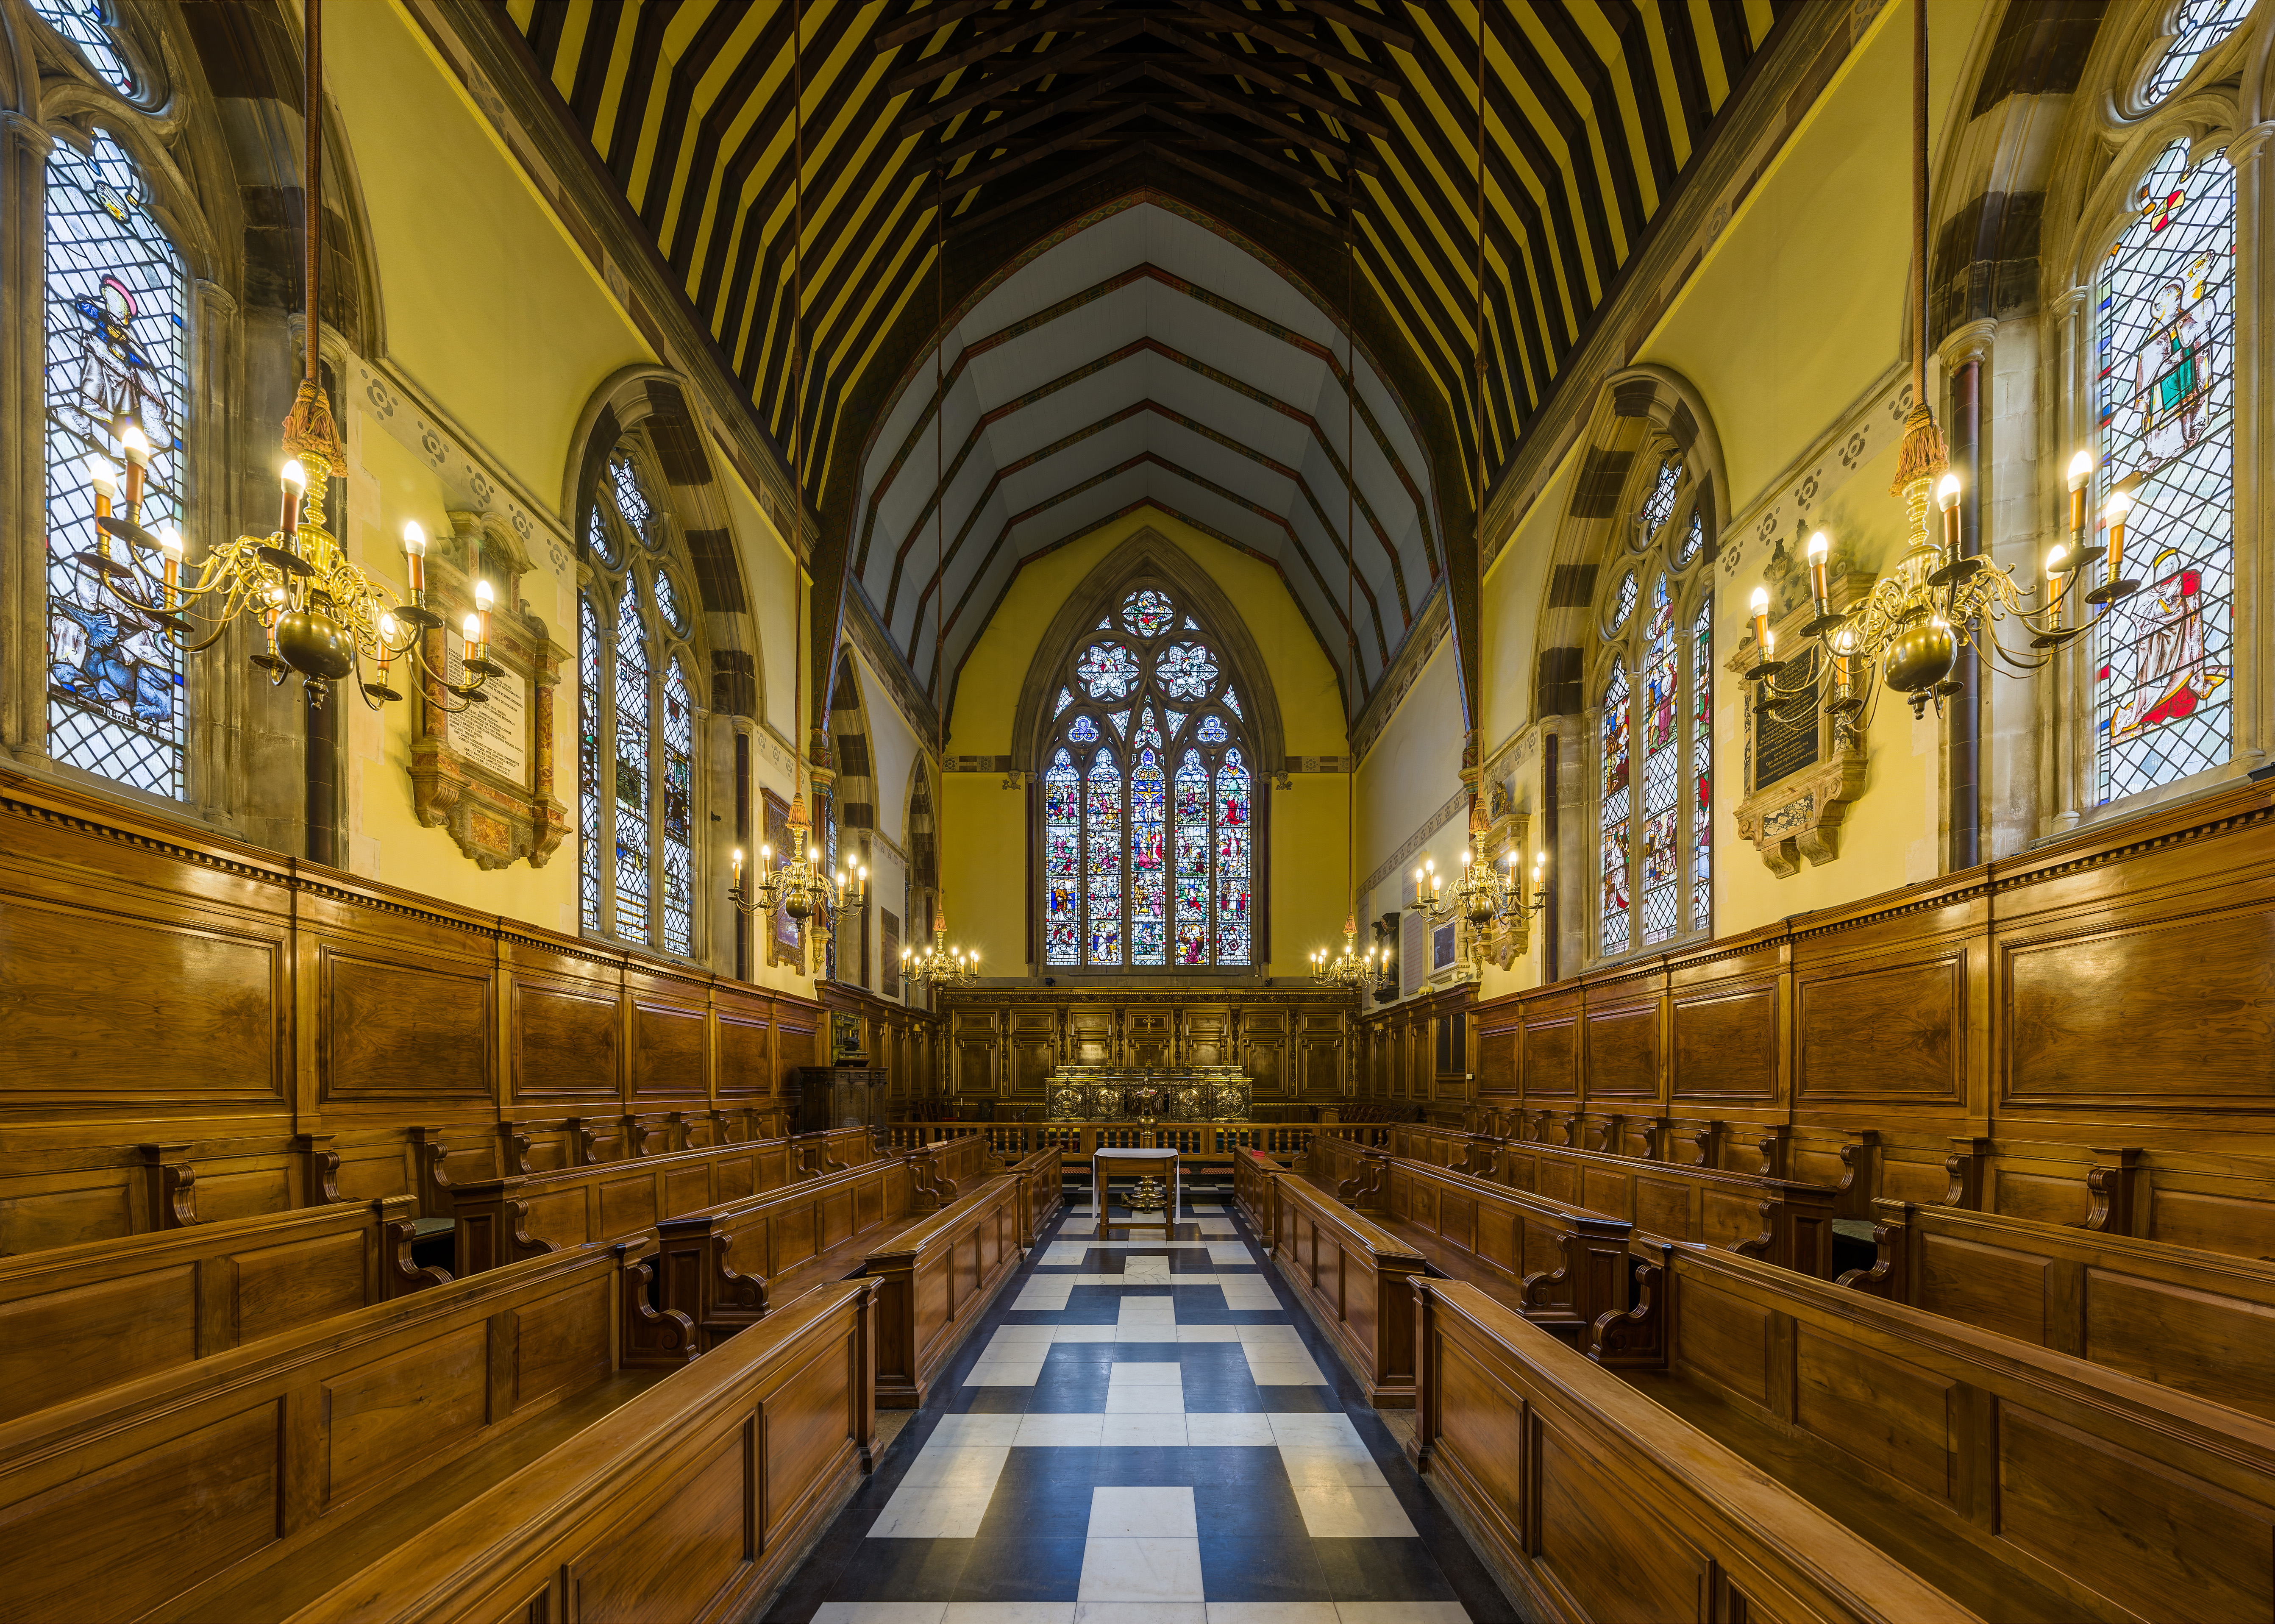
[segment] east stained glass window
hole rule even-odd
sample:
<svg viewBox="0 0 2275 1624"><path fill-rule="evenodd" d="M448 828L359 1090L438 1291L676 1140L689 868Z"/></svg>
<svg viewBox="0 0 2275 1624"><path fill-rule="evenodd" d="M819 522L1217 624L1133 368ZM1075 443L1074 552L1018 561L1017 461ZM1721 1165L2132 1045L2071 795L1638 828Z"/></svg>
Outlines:
<svg viewBox="0 0 2275 1624"><path fill-rule="evenodd" d="M1711 599L1702 559L1704 522L1696 482L1685 487L1677 478L1673 506L1652 520L1651 538L1608 594L1601 610L1605 651L1597 744L1596 948L1609 958L1710 931L1712 844ZM1668 488L1668 460L1653 472L1649 502Z"/></svg>
<svg viewBox="0 0 2275 1624"><path fill-rule="evenodd" d="M2253 0L2182 0L2173 12L2171 26L2173 38L2143 87L2143 102L2150 105L2164 99L2185 79L2201 57L2240 26L2251 11Z"/></svg>
<svg viewBox="0 0 2275 1624"><path fill-rule="evenodd" d="M1130 593L1100 634L1088 632L1067 656L1066 679L1046 743L1041 778L1043 927L1046 961L1056 966L1137 969L1248 965L1254 958L1254 774L1239 706L1224 683L1221 653L1169 587L1149 586Z"/></svg>
<svg viewBox="0 0 2275 1624"><path fill-rule="evenodd" d="M2139 592L2099 611L2094 635L2097 803L2128 797L2226 763L2233 746L2234 176L2225 157L2216 153L2191 170L2184 140L2163 152L2135 191L2134 216L2102 266L2096 316L2099 494L2121 479L2134 481L2122 575L2143 583Z"/></svg>
<svg viewBox="0 0 2275 1624"><path fill-rule="evenodd" d="M91 157L59 140L47 161L45 233L47 654L49 751L54 759L152 793L179 799L185 793L185 706L181 655L163 630L108 592L94 564L97 539L89 457L124 468L121 433L137 426L151 449L138 522L148 532L181 521L184 274L179 256L147 209L143 180L133 161L107 133L95 133Z"/></svg>
<svg viewBox="0 0 2275 1624"><path fill-rule="evenodd" d="M578 749L579 918L582 929L685 957L696 954L698 717L696 691L688 674L704 666L691 641L692 621L660 556L640 555L627 544L636 533L618 472L639 490L630 454L619 449L591 492L583 555L597 585L578 599ZM660 551L679 546L645 505L639 510Z"/></svg>

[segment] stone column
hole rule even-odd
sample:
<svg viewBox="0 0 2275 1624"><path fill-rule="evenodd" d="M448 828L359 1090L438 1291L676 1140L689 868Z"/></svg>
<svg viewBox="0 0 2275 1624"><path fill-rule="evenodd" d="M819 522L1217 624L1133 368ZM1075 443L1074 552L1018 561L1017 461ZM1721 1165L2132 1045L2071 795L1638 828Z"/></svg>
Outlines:
<svg viewBox="0 0 2275 1624"><path fill-rule="evenodd" d="M2275 406L2267 391L2275 385L2275 322L2264 307L2270 275L2275 275L2275 186L2271 186L2269 139L2275 124L2261 123L2241 132L2226 148L2235 179L2236 218L2233 471L2233 759L2239 773L2265 766L2275 745L2275 662L2259 656L2275 623L2275 575L2266 551L2275 533L2275 481L2264 477L2264 460L2275 451Z"/></svg>
<svg viewBox="0 0 2275 1624"><path fill-rule="evenodd" d="M0 411L7 450L0 456L0 750L19 759L44 752L46 688L43 268L42 253L45 166L55 140L35 120L10 109L0 112Z"/></svg>

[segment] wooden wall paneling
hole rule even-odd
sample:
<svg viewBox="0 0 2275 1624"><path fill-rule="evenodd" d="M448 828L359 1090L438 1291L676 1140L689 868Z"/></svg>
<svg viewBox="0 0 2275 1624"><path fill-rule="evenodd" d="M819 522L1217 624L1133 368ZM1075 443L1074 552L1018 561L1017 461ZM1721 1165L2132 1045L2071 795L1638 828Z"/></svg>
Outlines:
<svg viewBox="0 0 2275 1624"><path fill-rule="evenodd" d="M1481 1100L1513 1099L1522 1092L1522 1020L1519 1012L1504 1001L1479 1008L1473 1016L1475 1093Z"/></svg>
<svg viewBox="0 0 2275 1624"><path fill-rule="evenodd" d="M1287 1098L1290 1082L1289 1052L1291 1036L1289 1012L1284 1005L1243 1005L1239 1013L1239 1057L1237 1061L1251 1079L1253 1099Z"/></svg>
<svg viewBox="0 0 2275 1624"><path fill-rule="evenodd" d="M955 1092L960 1096L993 1097L998 1092L997 1058L1005 1012L993 1008L953 1005L949 1013L951 1076Z"/></svg>
<svg viewBox="0 0 2275 1624"><path fill-rule="evenodd" d="M1552 993L1525 1001L1523 1016L1521 1060L1527 1099L1570 1099L1577 1098L1581 1060L1581 1021L1584 1008L1581 989L1566 983Z"/></svg>
<svg viewBox="0 0 2275 1624"><path fill-rule="evenodd" d="M1781 939L1673 970L1669 981L1669 1106L1674 1110L1736 1111L1763 1119L1787 1099L1787 974L1790 946Z"/></svg>
<svg viewBox="0 0 2275 1624"><path fill-rule="evenodd" d="M627 1104L667 1100L675 1103L707 1099L711 1092L711 1023L708 979L642 963L628 963L625 977L630 1069Z"/></svg>
<svg viewBox="0 0 2275 1624"><path fill-rule="evenodd" d="M1020 1005L1008 1010L1008 1038L1011 1058L1010 1091L1017 1096L1042 1099L1047 1075L1061 1064L1062 1011L1054 1005Z"/></svg>
<svg viewBox="0 0 2275 1624"><path fill-rule="evenodd" d="M776 1058L777 1029L774 999L751 988L722 983L717 993L715 1095L721 1101L743 1103L775 1097L781 1069Z"/></svg>
<svg viewBox="0 0 2275 1624"><path fill-rule="evenodd" d="M1666 976L1656 968L1587 986L1585 1002L1584 1099L1654 1102L1663 1099L1665 1065L1662 1008Z"/></svg>
<svg viewBox="0 0 2275 1624"><path fill-rule="evenodd" d="M1342 1075L1349 1012L1343 1009L1305 1008L1297 1013L1297 1092L1305 1099L1333 1100L1341 1098L1344 1091Z"/></svg>
<svg viewBox="0 0 2275 1624"><path fill-rule="evenodd" d="M818 1003L790 994L775 994L772 1004L775 1039L774 1048L775 1072L770 1093L777 1098L795 1089L795 1071L801 1067L827 1063L828 1039L822 1008Z"/></svg>
<svg viewBox="0 0 2275 1624"><path fill-rule="evenodd" d="M502 1030L510 1061L510 1102L515 1106L539 1105L598 1111L624 1097L620 1006L624 997L624 960L582 946L515 933L504 936L500 946L506 986L507 1018Z"/></svg>
<svg viewBox="0 0 2275 1624"><path fill-rule="evenodd" d="M1982 956L1984 910L1979 898L1906 913L1840 932L1816 933L1795 939L1792 970L1794 1099L1796 1116L1853 1118L1859 1104L1885 1107L1948 1125L1943 1130L1958 1132L1969 1101L1969 1072L1977 1062L1967 1040Z"/></svg>
<svg viewBox="0 0 2275 1624"><path fill-rule="evenodd" d="M1112 1004L1100 1000L1069 1001L1066 1014L1066 1053L1068 1064L1117 1066L1124 1063L1120 1043L1119 1010Z"/></svg>
<svg viewBox="0 0 2275 1624"><path fill-rule="evenodd" d="M1182 1006L1178 1064L1195 1067L1233 1064L1235 1044L1232 1006L1221 1003L1188 1003Z"/></svg>
<svg viewBox="0 0 2275 1624"><path fill-rule="evenodd" d="M1123 1018L1123 1064L1137 1068L1164 1069L1175 1064L1175 1012L1172 1007L1149 1004L1128 1008Z"/></svg>

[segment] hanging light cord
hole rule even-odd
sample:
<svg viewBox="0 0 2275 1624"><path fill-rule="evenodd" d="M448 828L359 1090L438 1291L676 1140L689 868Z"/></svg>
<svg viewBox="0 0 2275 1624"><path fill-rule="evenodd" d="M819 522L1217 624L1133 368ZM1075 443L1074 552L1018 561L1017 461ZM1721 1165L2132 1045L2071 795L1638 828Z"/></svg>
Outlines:
<svg viewBox="0 0 2275 1624"><path fill-rule="evenodd" d="M797 794L808 746L802 705L803 632L805 616L803 548L802 401L804 358L802 340L803 291L802 270L803 208L802 60L802 4L793 5L793 64L794 196L792 350L792 455L793 491L791 535L793 558L794 655L793 695L794 797ZM805 861L803 852L796 860Z"/></svg>
<svg viewBox="0 0 2275 1624"><path fill-rule="evenodd" d="M305 13L306 72L307 82L304 100L306 175L304 181L304 235L306 323L305 350L306 378L313 385L321 381L320 253L321 186L321 0L306 0Z"/></svg>

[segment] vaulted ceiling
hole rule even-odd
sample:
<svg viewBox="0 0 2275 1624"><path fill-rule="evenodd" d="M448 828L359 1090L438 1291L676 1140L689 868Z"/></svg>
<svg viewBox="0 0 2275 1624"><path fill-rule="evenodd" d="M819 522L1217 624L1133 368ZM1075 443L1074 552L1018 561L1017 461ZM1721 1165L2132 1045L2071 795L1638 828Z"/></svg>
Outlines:
<svg viewBox="0 0 2275 1624"><path fill-rule="evenodd" d="M816 569L825 653L849 592L863 594L924 684L945 683L1016 564L1116 510L1148 500L1278 565L1359 707L1448 567L1463 584L1472 544L1470 400L1477 289L1478 10L1444 0L498 0L499 11L615 180L777 441L803 440L806 495L822 517ZM1484 442L1489 470L1506 459L1790 0L1485 0ZM794 105L803 105L805 387L794 401L791 334ZM933 599L944 604L946 666L933 661ZM1342 617L1349 563L1361 576L1355 628ZM1357 377L1355 434L1344 439L1344 380ZM933 397L933 349L943 350L946 412ZM931 580L937 517L947 580Z"/></svg>

